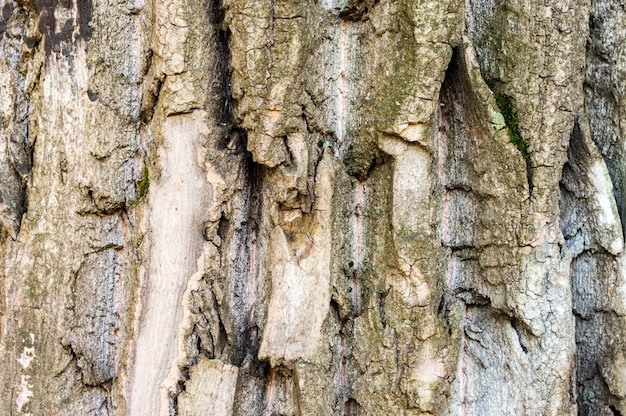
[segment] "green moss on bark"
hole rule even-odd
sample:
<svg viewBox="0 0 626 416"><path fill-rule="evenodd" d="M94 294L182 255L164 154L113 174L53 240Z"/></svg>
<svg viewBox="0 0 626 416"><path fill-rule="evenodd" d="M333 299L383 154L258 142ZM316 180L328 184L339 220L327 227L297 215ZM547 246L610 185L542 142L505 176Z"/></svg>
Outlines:
<svg viewBox="0 0 626 416"><path fill-rule="evenodd" d="M134 207L138 205L139 203L148 192L150 184L148 165L147 161L144 159L143 163L142 174L141 178L137 181L135 185L137 190L137 196L135 200L130 202L130 205Z"/></svg>
<svg viewBox="0 0 626 416"><path fill-rule="evenodd" d="M521 153L524 159L528 159L530 155L529 150L529 144L523 137L520 130L516 113L515 113L511 97L501 93L494 89L494 83L487 81L487 84L492 91L498 108L502 115L505 123L508 129L508 133L511 141Z"/></svg>
<svg viewBox="0 0 626 416"><path fill-rule="evenodd" d="M139 199L143 197L148 191L150 182L149 179L148 168L146 163L144 162L142 174L142 179L137 182L137 186L139 195Z"/></svg>

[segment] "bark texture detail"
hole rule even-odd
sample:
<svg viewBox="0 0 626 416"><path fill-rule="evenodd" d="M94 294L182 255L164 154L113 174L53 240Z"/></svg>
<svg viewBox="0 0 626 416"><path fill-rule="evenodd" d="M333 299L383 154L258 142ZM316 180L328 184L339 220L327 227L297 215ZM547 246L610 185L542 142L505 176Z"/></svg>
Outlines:
<svg viewBox="0 0 626 416"><path fill-rule="evenodd" d="M0 414L29 415L531 415L626 415L626 258L624 252L625 177L626 10L617 0L504 1L500 0L318 0L0 0L0 359Z"/></svg>

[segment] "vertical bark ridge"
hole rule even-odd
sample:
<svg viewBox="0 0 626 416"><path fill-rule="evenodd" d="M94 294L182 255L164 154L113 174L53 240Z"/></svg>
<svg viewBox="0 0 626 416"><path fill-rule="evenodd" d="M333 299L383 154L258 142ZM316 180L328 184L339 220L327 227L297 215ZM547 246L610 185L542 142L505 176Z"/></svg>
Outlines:
<svg viewBox="0 0 626 416"><path fill-rule="evenodd" d="M623 339L623 314L624 306L622 297L608 294L623 291L623 235L608 170L599 151L591 140L589 125L582 117L574 127L568 154L568 163L564 166L561 190L561 226L565 241L563 257L571 262L571 276L573 291L573 311L576 317L576 342L577 346L576 363L577 390L576 395L580 414L587 415L601 414L611 410L624 411L621 390L623 386L618 370L623 364L622 354L614 346L614 341Z"/></svg>
<svg viewBox="0 0 626 416"><path fill-rule="evenodd" d="M583 222L578 232L574 232L572 214L566 215L565 234L577 255L572 259L572 278L575 288L574 309L577 319L576 337L578 345L577 363L577 398L581 415L594 415L609 411L616 415L625 413L622 379L619 375L624 364L620 348L613 347L623 342L621 296L609 295L623 286L623 255L618 248L620 239L617 230L597 236L587 225L604 223L613 218L623 234L624 228L623 148L621 136L623 113L620 109L622 99L624 53L620 45L626 33L617 22L623 21L624 8L613 2L592 1L589 17L589 38L587 44L587 69L585 75L585 116L574 130L570 147L569 171L564 171L565 201L571 203L563 205L577 211L578 217L586 215L578 212L587 210L588 220ZM576 179L568 179L579 186L568 186L566 172ZM588 235L584 245L580 244L581 234ZM587 189L595 187L581 195L580 189ZM602 209L592 209L594 205L603 205ZM614 210L613 216L601 212ZM595 193L594 198L589 198L589 192ZM600 202L599 195L603 195L604 201ZM613 246L609 243L613 237Z"/></svg>
<svg viewBox="0 0 626 416"><path fill-rule="evenodd" d="M126 45L103 39L100 30L90 37L90 17L102 17L104 8L113 13L112 23L125 27L119 34L126 39L135 38L133 20L122 14L117 6L80 4L72 2L26 3L3 3L3 18L13 25L5 34L2 46L14 45L24 58L16 69L23 77L14 84L25 93L12 116L22 124L10 147L24 182L23 191L29 201L16 241L5 240L3 246L4 278L16 282L3 293L8 313L1 341L8 370L2 377L3 413L41 414L51 411L70 414L86 412L102 414L120 409L119 386L112 382L122 376L118 364L125 359L125 347L129 334L125 312L131 308L134 255L134 215L127 212L127 207L136 197L137 114L136 81L138 77L133 75L134 57L119 53ZM128 70L126 79L102 66L100 71L94 71L93 56L99 56L102 49L111 51L106 64ZM9 380L16 374L20 374L20 384ZM13 207L26 208L17 200L13 200ZM35 111L39 106L47 111Z"/></svg>
<svg viewBox="0 0 626 416"><path fill-rule="evenodd" d="M28 62L32 62L34 53L33 44L26 46L19 39L31 35L23 23L28 17L28 12L11 2L6 2L3 6L0 20L3 57L2 61L3 71L2 87L6 95L2 111L3 126L0 177L0 225L3 239L9 236L15 241L19 232L22 216L27 209L26 188L32 168L32 155L35 136L29 133L29 122L31 94L39 76L41 65L36 63L25 71L21 70Z"/></svg>
<svg viewBox="0 0 626 416"><path fill-rule="evenodd" d="M624 117L622 92L624 88L623 74L624 68L624 52L622 44L626 34L621 25L625 13L623 7L615 2L605 1L592 1L589 19L589 39L587 45L587 69L585 75L585 96L586 114L589 120L592 139L600 151L606 162L613 185L620 218L624 218L624 173L623 162L624 158L622 126Z"/></svg>

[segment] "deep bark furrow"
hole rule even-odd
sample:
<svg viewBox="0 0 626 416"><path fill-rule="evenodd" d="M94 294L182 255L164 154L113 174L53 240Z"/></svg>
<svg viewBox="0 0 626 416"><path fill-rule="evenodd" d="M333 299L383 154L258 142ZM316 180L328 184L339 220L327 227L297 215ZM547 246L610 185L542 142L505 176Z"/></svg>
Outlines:
<svg viewBox="0 0 626 416"><path fill-rule="evenodd" d="M570 270L573 293L573 309L576 319L576 356L577 398L579 413L585 415L601 415L613 408L622 408L619 379L614 375L621 364L621 353L613 345L612 339L622 339L624 322L623 315L624 305L622 299L611 297L612 288L625 285L620 271L623 266L623 240L617 206L613 196L614 190L609 176L609 172L599 151L591 140L590 131L585 118L580 118L574 127L568 152L568 163L564 166L561 190L561 207L560 222L565 241L563 256L566 262L571 262Z"/></svg>

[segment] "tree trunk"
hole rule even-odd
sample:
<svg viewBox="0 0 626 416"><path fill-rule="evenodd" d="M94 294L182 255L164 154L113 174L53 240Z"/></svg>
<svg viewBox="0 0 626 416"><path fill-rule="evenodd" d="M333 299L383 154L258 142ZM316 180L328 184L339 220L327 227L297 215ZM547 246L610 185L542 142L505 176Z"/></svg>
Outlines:
<svg viewBox="0 0 626 416"><path fill-rule="evenodd" d="M623 234L626 211L626 9L618 0L505 1L501 0L222 0L0 0L0 271L0 415L626 415L626 257Z"/></svg>

